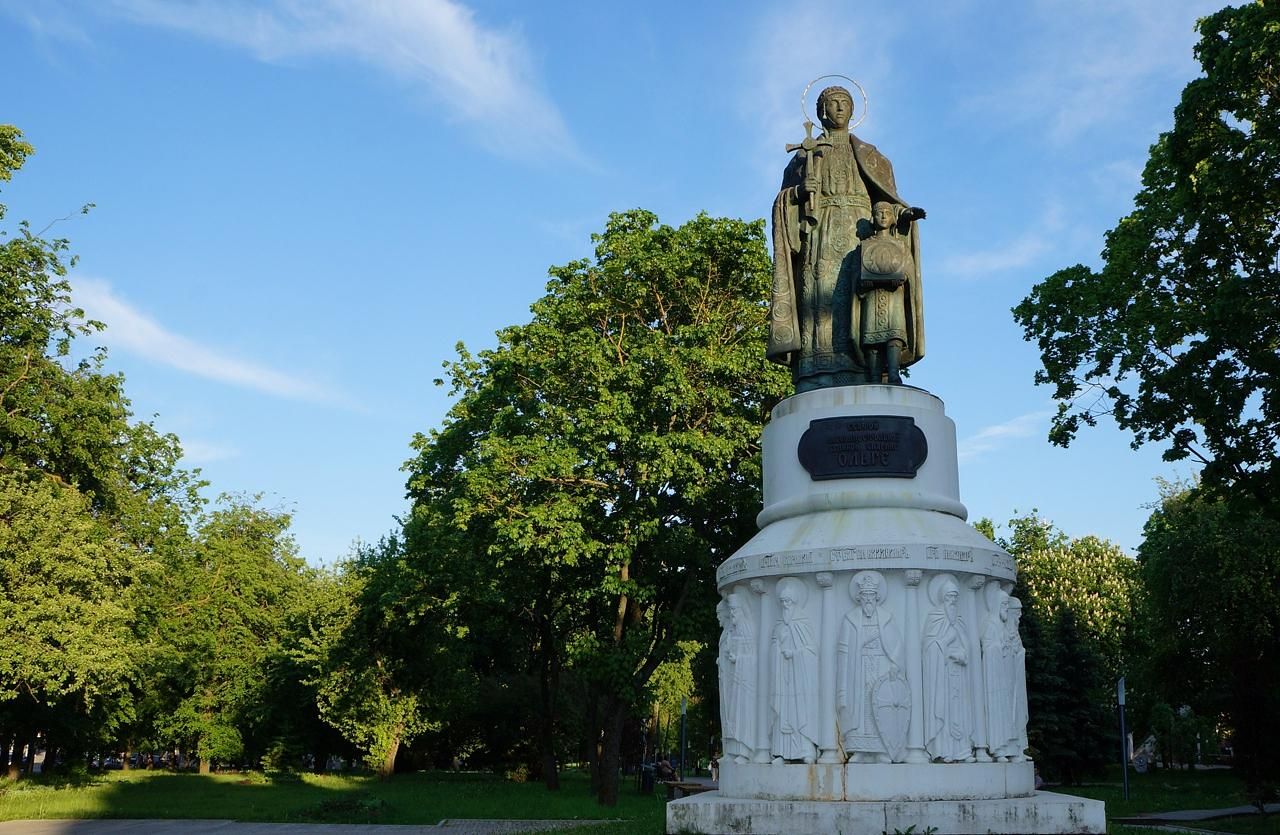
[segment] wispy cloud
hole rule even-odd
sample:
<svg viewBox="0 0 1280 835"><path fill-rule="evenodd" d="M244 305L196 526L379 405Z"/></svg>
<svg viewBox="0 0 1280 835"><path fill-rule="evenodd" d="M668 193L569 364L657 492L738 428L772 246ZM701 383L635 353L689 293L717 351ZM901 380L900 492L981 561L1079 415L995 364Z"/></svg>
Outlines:
<svg viewBox="0 0 1280 835"><path fill-rule="evenodd" d="M755 165L763 178L774 184L789 155L784 152L785 145L802 140L804 117L817 121L814 111L818 92L832 83L850 87L849 83L833 77L819 81L809 93L806 112L801 111L801 94L806 83L833 70L833 56L858 56L858 82L867 90L870 100L868 128L858 132L874 138L877 124L883 128L893 96L887 92L892 85L896 36L906 26L891 6L861 8L858 15L848 15L845 5L834 0L814 0L810 3L789 5L764 17L758 24L754 38L740 53L745 79L739 106L754 128L753 135L759 137ZM861 115L861 100L855 103L855 120Z"/></svg>
<svg viewBox="0 0 1280 835"><path fill-rule="evenodd" d="M559 111L542 89L529 45L519 30L483 26L472 10L455 0L273 0L264 3L245 0L118 0L109 8L137 23L172 29L246 49L262 62L277 62L320 56L352 59L382 70L416 87L447 108L453 118L477 125L490 124L496 112L508 123L520 125L520 142L512 143L506 133L479 131L476 139L491 151L505 156L532 159L552 155L559 159L580 157Z"/></svg>
<svg viewBox="0 0 1280 835"><path fill-rule="evenodd" d="M84 30L74 11L56 2L46 2L37 7L19 0L0 0L0 14L8 17L27 27L37 39L71 42L81 46L89 44L90 39Z"/></svg>
<svg viewBox="0 0 1280 835"><path fill-rule="evenodd" d="M941 271L960 277L977 278L988 274L1026 266L1049 249L1049 241L1045 236L1038 233L1029 233L997 248L984 251L956 254L945 257L940 266Z"/></svg>
<svg viewBox="0 0 1280 835"><path fill-rule="evenodd" d="M1135 104L1151 89L1151 85L1171 78L1183 80L1194 76L1196 66L1190 51L1197 38L1192 21L1222 7L1222 0L1168 0L1156 14L1148 0L1039 0L1028 7L1034 24L1019 46L1026 58L1022 71L966 106L976 106L994 117L1045 124L1047 140L1060 144L1073 141L1090 131L1125 125ZM1069 20L1072 37L1062 38L1062 27Z"/></svg>
<svg viewBox="0 0 1280 835"><path fill-rule="evenodd" d="M999 424L987 427L973 435L959 441L957 445L957 453L960 461L966 461L999 448L1011 440L1031 436L1043 429L1046 419L1054 413L1048 409L1024 414Z"/></svg>
<svg viewBox="0 0 1280 835"><path fill-rule="evenodd" d="M187 438L181 442L184 462L190 465L201 465L234 458L240 456L240 450L230 445Z"/></svg>
<svg viewBox="0 0 1280 835"><path fill-rule="evenodd" d="M74 280L73 299L90 318L104 322L108 329L100 336L106 344L153 362L222 383L260 391L281 398L336 405L348 406L345 397L323 386L251 361L235 358L169 330L116 295L108 283L99 279L81 276Z"/></svg>
<svg viewBox="0 0 1280 835"><path fill-rule="evenodd" d="M1028 229L1018 236L991 248L969 252L959 252L946 255L939 261L938 268L940 272L956 278L979 279L997 273L1026 267L1051 250L1061 235L1064 224L1062 207L1055 202L1051 202L1038 220Z"/></svg>

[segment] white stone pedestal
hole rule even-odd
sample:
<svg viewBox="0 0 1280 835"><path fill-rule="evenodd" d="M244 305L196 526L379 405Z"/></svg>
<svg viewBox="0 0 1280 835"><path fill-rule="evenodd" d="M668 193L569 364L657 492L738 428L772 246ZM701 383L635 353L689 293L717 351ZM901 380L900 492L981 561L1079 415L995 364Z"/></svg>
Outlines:
<svg viewBox="0 0 1280 835"><path fill-rule="evenodd" d="M750 833L754 835L879 835L910 831L921 834L933 827L939 834L984 835L988 833L1101 833L1107 831L1102 802L1048 792L1037 792L1030 797L1002 799L864 802L776 801L725 798L718 792L707 792L667 803L667 833Z"/></svg>
<svg viewBox="0 0 1280 835"><path fill-rule="evenodd" d="M668 803L667 832L725 833L873 833L935 829L938 834L1105 832L1103 803L1034 791L1034 765L1024 757L1026 706L1024 662L1010 594L1016 574L1012 557L964 522L968 514L959 497L955 428L938 397L910 386L858 385L801 393L778 404L763 435L764 507L756 519L761 531L717 569L724 629L719 650L723 739L720 790Z"/></svg>

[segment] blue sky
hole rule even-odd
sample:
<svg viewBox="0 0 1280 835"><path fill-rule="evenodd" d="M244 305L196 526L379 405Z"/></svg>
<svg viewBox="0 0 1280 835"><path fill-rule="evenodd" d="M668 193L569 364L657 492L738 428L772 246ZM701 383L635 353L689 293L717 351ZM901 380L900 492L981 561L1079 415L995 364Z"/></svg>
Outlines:
<svg viewBox="0 0 1280 835"><path fill-rule="evenodd" d="M1193 22L1222 5L1188 0L1030 0L1026 2L584 3L428 0L0 1L0 75L7 80L0 120L21 127L38 152L3 193L12 219L29 218L37 228L94 201L93 213L55 224L82 258L72 277L79 305L106 323L111 370L123 371L136 413L181 437L188 457L220 491L264 491L270 503L292 509L301 553L317 565L343 556L355 539L376 540L406 508L402 471L413 433L438 426L448 407L447 391L432 384L460 340L474 350L492 345L497 328L526 320L551 265L586 256L609 211L643 206L676 225L699 212L753 218L766 215L786 160L783 145L803 137L799 97L808 80L828 72L850 75L867 89L871 109L857 133L892 159L903 198L926 208L922 255L929 353L910 380L944 398L960 439L962 497L973 518L1037 509L1072 535L1098 534L1132 550L1157 492L1154 477L1188 477L1108 424L1086 432L1066 451L1046 443L1051 392L1032 383L1039 359L1008 313L1037 280L1078 261L1096 266L1103 235L1130 208L1150 143L1168 126L1182 87L1195 75Z"/></svg>

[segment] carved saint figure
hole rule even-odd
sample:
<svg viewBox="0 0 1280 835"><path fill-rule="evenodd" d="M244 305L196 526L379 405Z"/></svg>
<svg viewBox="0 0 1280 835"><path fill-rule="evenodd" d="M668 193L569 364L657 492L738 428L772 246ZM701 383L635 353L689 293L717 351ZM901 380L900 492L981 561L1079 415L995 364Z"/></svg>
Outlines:
<svg viewBox="0 0 1280 835"><path fill-rule="evenodd" d="M855 286L861 277L861 240L872 236L872 203L885 201L895 208L894 224L910 257L907 283L915 292L903 291L903 328L878 342L874 350L897 368L908 366L923 357L925 345L919 275L919 239L912 221L925 218L924 210L911 207L898 196L891 163L877 149L848 132L854 99L844 87L827 87L817 98L817 114L824 129L818 139L807 138L784 171L782 187L773 204L772 219L775 257L767 357L791 368L797 393L832 386L882 382L881 372L868 366L859 331L854 330Z"/></svg>
<svg viewBox="0 0 1280 835"><path fill-rule="evenodd" d="M981 638L982 668L985 699L985 716L987 724L987 747L992 758L1007 760L1020 751L1018 744L1018 734L1015 728L1015 698L1014 647L1008 628L1010 596L994 581L987 584L986 595L990 612Z"/></svg>
<svg viewBox="0 0 1280 835"><path fill-rule="evenodd" d="M879 382L883 373L888 384L901 384L901 358L914 341L915 324L907 315L919 307L921 289L917 270L908 243L912 222L924 215L919 209L903 208L881 200L872 207L873 234L861 244L861 273L857 281L852 312L852 328L854 356L867 370L869 382Z"/></svg>
<svg viewBox="0 0 1280 835"><path fill-rule="evenodd" d="M814 762L816 758L818 710L817 648L813 627L803 611L807 598L807 590L802 580L786 576L777 582L777 597L781 610L781 616L772 632L773 667L771 751L775 762L794 761Z"/></svg>
<svg viewBox="0 0 1280 835"><path fill-rule="evenodd" d="M837 648L837 716L845 750L852 753L852 762L899 762L903 757L910 708L909 689L902 674L905 662L903 639L890 612L882 606L886 597L886 581L878 571L861 571L854 576L849 586L856 608L846 615L841 626Z"/></svg>
<svg viewBox="0 0 1280 835"><path fill-rule="evenodd" d="M716 662L718 670L719 700L722 738L728 736L726 732L729 726L728 715L728 705L731 671L728 656L728 649L730 638L730 627L727 595L717 603L716 610L717 620L721 629Z"/></svg>
<svg viewBox="0 0 1280 835"><path fill-rule="evenodd" d="M1028 746L1027 732L1028 712L1026 677L1026 654L1019 630L1022 607L1021 601L1017 598L1009 596L1009 615L1006 623L1012 647L1014 710L1013 729L1016 735L1015 749L1010 758L1014 761L1026 760L1025 752Z"/></svg>
<svg viewBox="0 0 1280 835"><path fill-rule="evenodd" d="M963 620L959 612L959 586L951 574L938 574L929 583L929 597L934 606L926 621L923 642L925 747L930 757L936 761L954 762L973 761L972 719L973 709L968 670L970 650Z"/></svg>
<svg viewBox="0 0 1280 835"><path fill-rule="evenodd" d="M727 625L722 633L720 663L722 730L725 757L732 757L738 763L748 762L756 745L756 642L749 612L738 592L730 592L725 601Z"/></svg>

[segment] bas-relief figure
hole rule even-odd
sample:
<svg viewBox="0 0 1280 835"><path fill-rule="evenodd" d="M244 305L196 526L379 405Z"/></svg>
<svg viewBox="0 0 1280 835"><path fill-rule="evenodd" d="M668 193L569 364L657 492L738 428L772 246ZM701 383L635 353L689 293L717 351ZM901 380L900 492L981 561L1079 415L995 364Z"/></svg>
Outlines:
<svg viewBox="0 0 1280 835"><path fill-rule="evenodd" d="M817 114L824 130L818 139L807 138L784 172L782 187L774 202L772 216L775 259L767 356L790 367L797 392L862 383L901 383L899 371L922 358L925 349L918 232L913 221L924 219L924 210L910 206L898 195L891 162L874 147L848 132L854 101L846 88L829 86L817 98ZM891 207L879 236L873 218L873 205L882 202ZM862 259L874 249L878 253L866 271ZM889 248L901 245L902 258L897 258ZM866 239L876 239L868 249Z"/></svg>
<svg viewBox="0 0 1280 835"><path fill-rule="evenodd" d="M756 743L756 641L749 610L738 592L731 592L723 602L726 621L721 640L720 664L722 733L725 757L731 757L738 763L748 762Z"/></svg>
<svg viewBox="0 0 1280 835"><path fill-rule="evenodd" d="M731 668L728 649L731 636L730 631L728 600L726 595L717 603L716 610L717 620L721 630L719 640L716 662L718 672L719 698L722 744L727 747L730 728L728 713L728 707L732 694Z"/></svg>
<svg viewBox="0 0 1280 835"><path fill-rule="evenodd" d="M775 762L794 761L815 762L819 734L817 643L811 621L803 614L808 592L804 582L794 577L786 577L778 581L776 594L782 612L771 636L773 670L771 699L772 717L771 750Z"/></svg>
<svg viewBox="0 0 1280 835"><path fill-rule="evenodd" d="M971 647L961 606L962 589L954 574L936 573L927 585L932 608L922 621L920 666L908 668L903 632L887 601L888 581L880 571L858 571L849 582L852 605L833 636L819 635L805 612L809 588L799 577L782 577L774 588L780 613L769 634L771 650L764 676L770 682L768 739L756 738L758 646L752 610L741 592L729 592L716 608L722 629L718 658L721 686L721 715L724 755L740 763L750 762L754 750L768 745L774 763L815 761L820 738L819 651L822 640L834 640L836 737L851 763L904 762L911 717L911 679L921 676L924 747L933 762L975 762L975 722L985 722L990 755L998 761L1025 761L1027 714L1024 649L1018 630L1022 604L1006 592L1007 584L992 580L985 586L986 612L978 647ZM969 673L970 664L979 665L985 702L977 705Z"/></svg>
<svg viewBox="0 0 1280 835"><path fill-rule="evenodd" d="M959 612L959 585L952 575L943 573L933 577L929 585L929 596L934 608L927 617L923 639L923 659L924 737L926 750L932 759L948 762L973 761L972 723L973 708L968 669L970 650L963 620Z"/></svg>
<svg viewBox="0 0 1280 835"><path fill-rule="evenodd" d="M1016 751L1011 758L1016 761L1024 760L1028 742L1027 735L1028 709L1026 679L1026 652L1019 632L1022 604L1018 598L1010 596L1009 601L1007 627L1012 647L1012 656L1014 707L1014 715L1013 728L1016 735Z"/></svg>
<svg viewBox="0 0 1280 835"><path fill-rule="evenodd" d="M886 596L886 580L878 571L861 571L852 578L849 592L856 606L842 621L837 648L837 717L844 747L853 762L890 762L903 760L910 713L910 691L905 679L905 658L903 638L890 612L883 606Z"/></svg>
<svg viewBox="0 0 1280 835"><path fill-rule="evenodd" d="M1010 597L997 582L989 582L986 589L989 616L985 624L981 640L982 664L988 751L993 758L1007 760L1020 753L1019 734L1016 728L1014 653L1013 640L1008 628Z"/></svg>

